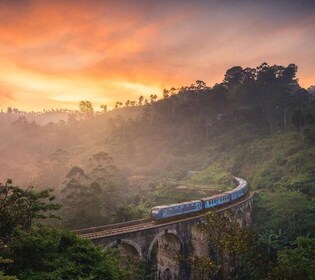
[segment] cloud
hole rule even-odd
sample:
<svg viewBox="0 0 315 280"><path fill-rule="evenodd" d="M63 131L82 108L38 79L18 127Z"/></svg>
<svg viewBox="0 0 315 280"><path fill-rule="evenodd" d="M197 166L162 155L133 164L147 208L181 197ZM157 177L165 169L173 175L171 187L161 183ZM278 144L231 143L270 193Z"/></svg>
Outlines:
<svg viewBox="0 0 315 280"><path fill-rule="evenodd" d="M9 89L5 87L0 85L0 104L4 104L11 101L14 101L15 99L12 93Z"/></svg>

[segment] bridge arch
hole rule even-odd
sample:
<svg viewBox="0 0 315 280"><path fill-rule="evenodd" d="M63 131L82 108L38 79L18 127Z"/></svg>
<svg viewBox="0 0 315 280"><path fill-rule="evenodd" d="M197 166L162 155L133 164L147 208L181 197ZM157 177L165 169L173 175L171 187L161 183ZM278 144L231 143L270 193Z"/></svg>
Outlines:
<svg viewBox="0 0 315 280"><path fill-rule="evenodd" d="M251 216L252 218L252 204L249 202L245 208L244 214L244 218L245 226L248 227L251 225L251 220L252 222Z"/></svg>
<svg viewBox="0 0 315 280"><path fill-rule="evenodd" d="M242 209L238 209L240 210L237 210L234 217L234 221L239 224L240 227L243 227L244 221L244 213Z"/></svg>
<svg viewBox="0 0 315 280"><path fill-rule="evenodd" d="M224 212L223 215L223 219L229 222L232 222L233 221L233 217L234 215L232 211L230 210L228 210Z"/></svg>
<svg viewBox="0 0 315 280"><path fill-rule="evenodd" d="M137 252L137 254L140 260L143 260L143 256L141 248L138 244L131 240L125 239L120 239L122 240L117 240L112 242L105 246L105 250L115 247L118 247L120 245L124 246L125 245L129 246L135 252Z"/></svg>
<svg viewBox="0 0 315 280"><path fill-rule="evenodd" d="M163 273L163 275L158 277L160 278L158 279L168 280L172 280L173 277L172 276L171 270L170 269L166 269Z"/></svg>
<svg viewBox="0 0 315 280"><path fill-rule="evenodd" d="M149 256L148 255L149 262L152 255L152 251L155 244L157 245L156 262L157 280L180 280L180 263L176 257L179 256L184 248L184 244L181 239L177 231L175 230L164 230L156 235L153 239L150 245Z"/></svg>
<svg viewBox="0 0 315 280"><path fill-rule="evenodd" d="M148 258L148 261L151 261L151 256L152 250L154 246L159 238L166 234L170 234L175 235L178 239L181 245L183 244L183 242L180 237L176 230L165 230L160 232L154 237L149 246L147 258Z"/></svg>

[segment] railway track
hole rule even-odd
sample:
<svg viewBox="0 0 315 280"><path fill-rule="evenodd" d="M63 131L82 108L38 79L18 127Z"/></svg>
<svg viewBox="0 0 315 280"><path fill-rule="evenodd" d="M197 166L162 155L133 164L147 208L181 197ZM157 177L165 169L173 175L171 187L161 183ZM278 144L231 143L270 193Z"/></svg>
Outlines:
<svg viewBox="0 0 315 280"><path fill-rule="evenodd" d="M160 222L153 221L149 221L134 225L120 226L119 227L96 231L83 233L78 233L81 237L89 239L95 239L112 236L144 230L170 225L176 223L187 221L203 217L208 211L201 214L192 215L188 217L180 218L175 220ZM229 204L230 205L224 205L213 210L219 213L227 210L232 207L236 206L251 198L255 194L250 192L244 197L239 200Z"/></svg>
<svg viewBox="0 0 315 280"><path fill-rule="evenodd" d="M88 233L80 234L80 236L89 239L95 239L100 237L117 235L118 234L130 232L134 231L138 231L144 229L149 228L155 225L155 222L153 221L149 222L136 225L123 227L110 229L101 231Z"/></svg>

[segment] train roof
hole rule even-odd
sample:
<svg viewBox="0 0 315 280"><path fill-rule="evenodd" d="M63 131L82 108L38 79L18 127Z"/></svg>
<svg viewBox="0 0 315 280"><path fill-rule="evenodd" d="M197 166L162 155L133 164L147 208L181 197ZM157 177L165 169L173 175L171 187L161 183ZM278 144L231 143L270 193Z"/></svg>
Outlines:
<svg viewBox="0 0 315 280"><path fill-rule="evenodd" d="M232 189L234 190L226 191L225 194L230 194L243 189L243 187L238 187L236 188Z"/></svg>
<svg viewBox="0 0 315 280"><path fill-rule="evenodd" d="M239 181L246 181L242 178L238 177L235 177L233 178Z"/></svg>
<svg viewBox="0 0 315 280"><path fill-rule="evenodd" d="M243 178L234 177L235 180L238 181L239 185L237 186L243 185L247 183L246 180L242 179Z"/></svg>
<svg viewBox="0 0 315 280"><path fill-rule="evenodd" d="M225 194L230 194L235 192L236 191L241 190L238 188L234 188L236 189L230 190L225 192Z"/></svg>
<svg viewBox="0 0 315 280"><path fill-rule="evenodd" d="M226 195L225 193L221 193L219 194L207 197L204 197L199 200L203 200L201 201L206 200L217 198L219 198Z"/></svg>
<svg viewBox="0 0 315 280"><path fill-rule="evenodd" d="M199 200L196 200L192 201L188 201L180 203L171 204L167 205L161 205L153 207L152 209L159 209L166 208L175 207L183 205L185 205L193 203L202 202Z"/></svg>

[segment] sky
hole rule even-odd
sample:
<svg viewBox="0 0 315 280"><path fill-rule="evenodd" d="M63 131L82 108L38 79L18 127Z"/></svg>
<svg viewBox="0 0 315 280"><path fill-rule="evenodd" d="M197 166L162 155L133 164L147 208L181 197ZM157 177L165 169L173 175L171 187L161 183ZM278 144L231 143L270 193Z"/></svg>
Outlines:
<svg viewBox="0 0 315 280"><path fill-rule="evenodd" d="M203 80L210 86L222 81L225 71L232 66L255 67L264 62L281 65L297 64L299 68L298 77L301 85L306 88L315 84L315 0L294 0L265 1L251 0L186 0L124 0L85 0L0 0L0 108L13 107L28 111L39 111L52 108L63 108L76 109L81 100L90 100L96 110L103 104L113 107L116 101L137 100L140 95L147 97L154 93L161 97L163 88L177 87L189 85L197 80Z"/></svg>

